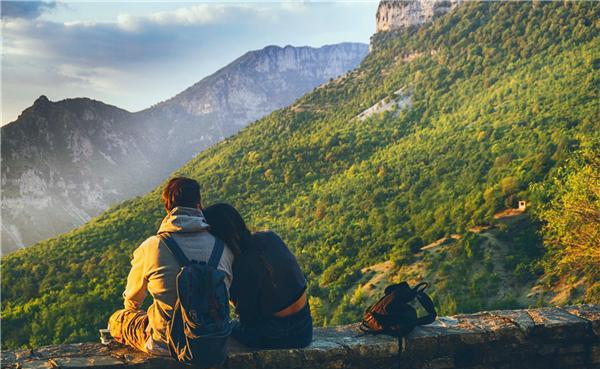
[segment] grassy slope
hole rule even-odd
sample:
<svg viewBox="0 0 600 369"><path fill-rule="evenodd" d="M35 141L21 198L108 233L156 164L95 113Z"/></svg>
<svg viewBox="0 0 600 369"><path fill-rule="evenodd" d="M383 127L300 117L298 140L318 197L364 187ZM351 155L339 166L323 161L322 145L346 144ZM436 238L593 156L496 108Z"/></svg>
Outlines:
<svg viewBox="0 0 600 369"><path fill-rule="evenodd" d="M207 203L223 200L235 204L257 228L268 227L280 232L297 255L309 277L317 321L324 324L355 319L359 309L349 306L348 290L360 277L360 268L391 258L406 264L412 259L406 242L416 234L426 243L485 221L511 197L527 197L529 184L545 180L570 152L597 127L597 72L593 69L598 55L598 4L577 2L565 4L547 3L469 3L425 28L379 39L375 50L357 70L308 94L291 107L274 113L196 157L177 172L200 180ZM5 257L2 261L2 338L4 347L95 339L111 311L118 307L131 253L140 242L154 232L163 215L157 189L146 196L123 203L76 230ZM352 118L400 87L412 92L413 107L406 112L382 114L362 122ZM456 297L454 309L446 298L452 286L434 286L434 293L446 312L469 310L486 304L465 305L467 293ZM401 55L423 51L423 55L406 62ZM449 268L447 280L452 282L457 272Z"/></svg>

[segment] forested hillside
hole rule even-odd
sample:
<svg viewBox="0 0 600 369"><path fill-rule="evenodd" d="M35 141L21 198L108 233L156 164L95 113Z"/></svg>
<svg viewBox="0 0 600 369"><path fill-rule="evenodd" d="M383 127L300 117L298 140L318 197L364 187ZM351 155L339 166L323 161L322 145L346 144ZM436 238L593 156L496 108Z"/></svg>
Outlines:
<svg viewBox="0 0 600 369"><path fill-rule="evenodd" d="M445 252L421 261L422 278L435 272L439 281L430 288L441 312L449 313L518 305L524 303L507 295L506 286L498 286L499 274L514 276L517 285L532 285L544 279L538 287L550 292L562 275L544 280L547 262L537 222L528 216L512 229L510 224L493 236L510 245L500 268L482 251L482 236L467 232L471 227L492 223L494 214L526 198L535 210L554 185L553 179L572 153L581 149L598 154L600 39L598 35L600 4L593 2L468 2L428 25L373 36L373 50L358 69L313 91L289 107L273 113L196 157L175 173L195 178L201 182L205 204L224 200L237 206L255 228L270 228L280 233L296 254L309 279L311 300L317 324L334 324L357 319L368 298L350 298L362 277L361 268L391 259L399 267L413 264L420 247L454 233L463 237ZM124 202L76 230L2 258L2 344L9 347L95 339L112 311L119 307L132 251L155 230L164 214L157 189L145 196ZM600 301L598 288L592 288L599 269L585 268L579 293L568 294L563 302ZM540 293L540 304L548 303L555 295ZM371 110L372 114L357 116L377 103L381 108Z"/></svg>

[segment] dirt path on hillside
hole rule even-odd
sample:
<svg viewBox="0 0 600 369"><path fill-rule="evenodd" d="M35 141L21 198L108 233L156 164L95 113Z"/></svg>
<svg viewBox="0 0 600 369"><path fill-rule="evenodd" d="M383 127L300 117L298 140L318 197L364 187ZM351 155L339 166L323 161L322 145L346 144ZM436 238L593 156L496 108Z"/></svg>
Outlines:
<svg viewBox="0 0 600 369"><path fill-rule="evenodd" d="M513 272L507 269L505 264L508 254L509 245L498 239L493 231L483 232L478 235L485 239L483 245L485 254L490 256L493 263L493 270L497 273L500 278L499 291L498 296L502 298L510 295L516 299L518 303L526 306L531 303L528 295L532 288L532 284L528 283L520 285L515 283L515 278Z"/></svg>

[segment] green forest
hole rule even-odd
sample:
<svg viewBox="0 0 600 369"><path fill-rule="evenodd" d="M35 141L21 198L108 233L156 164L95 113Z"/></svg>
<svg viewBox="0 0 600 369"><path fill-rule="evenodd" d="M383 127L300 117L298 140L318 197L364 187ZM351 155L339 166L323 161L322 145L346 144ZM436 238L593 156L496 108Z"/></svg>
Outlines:
<svg viewBox="0 0 600 369"><path fill-rule="evenodd" d="M308 278L312 310L317 326L359 321L362 311L373 299L355 289L364 278L360 269L391 259L403 279L402 270L418 263L424 272L411 277L433 279L431 294L441 314L549 304L559 287L564 297L560 303L600 302L599 198L600 102L600 2L468 2L428 25L373 36L372 51L357 69L315 89L290 106L273 113L199 155L172 175L187 175L201 182L204 205L224 201L237 207L254 229L271 229L279 233L294 252ZM7 348L67 342L96 341L110 314L122 305L122 293L133 249L155 232L165 213L160 203L160 187L145 196L125 201L76 230L8 255L2 258L2 346ZM494 213L516 206L521 199L529 201L530 209L520 222L496 225L493 236L509 246L502 256L502 271L485 247L484 235L469 231L474 227L494 224ZM411 100L408 106L374 114L364 120L356 116L380 101L392 101L399 90ZM462 237L439 252L425 255L419 248L455 233ZM510 293L514 286L536 287L540 291L532 303ZM564 204L583 204L592 211L586 217ZM573 238L573 225L580 225L581 239Z"/></svg>

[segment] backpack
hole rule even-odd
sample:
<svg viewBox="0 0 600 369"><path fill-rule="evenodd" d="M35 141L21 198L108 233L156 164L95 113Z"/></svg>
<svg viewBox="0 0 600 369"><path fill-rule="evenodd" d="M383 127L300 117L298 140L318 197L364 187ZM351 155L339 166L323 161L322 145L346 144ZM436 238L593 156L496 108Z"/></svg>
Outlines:
<svg viewBox="0 0 600 369"><path fill-rule="evenodd" d="M359 327L360 330L366 334L388 334L394 336L401 337L406 335L412 331L416 326L430 324L435 320L437 315L433 303L429 297L424 291L429 285L425 282L419 283L413 289L405 282L388 286L384 291L385 295L378 301L367 309L365 312L363 321ZM408 304L416 298L428 314L422 317L418 317L415 308Z"/></svg>
<svg viewBox="0 0 600 369"><path fill-rule="evenodd" d="M230 321L230 315L227 289L225 283L225 273L217 268L224 249L224 242L215 237L215 243L208 262L190 261L170 235L164 233L159 236L178 262L181 268L176 281L177 298L172 318L166 332L170 354L180 362L190 364L199 369L222 365L227 357L227 341L232 329Z"/></svg>

